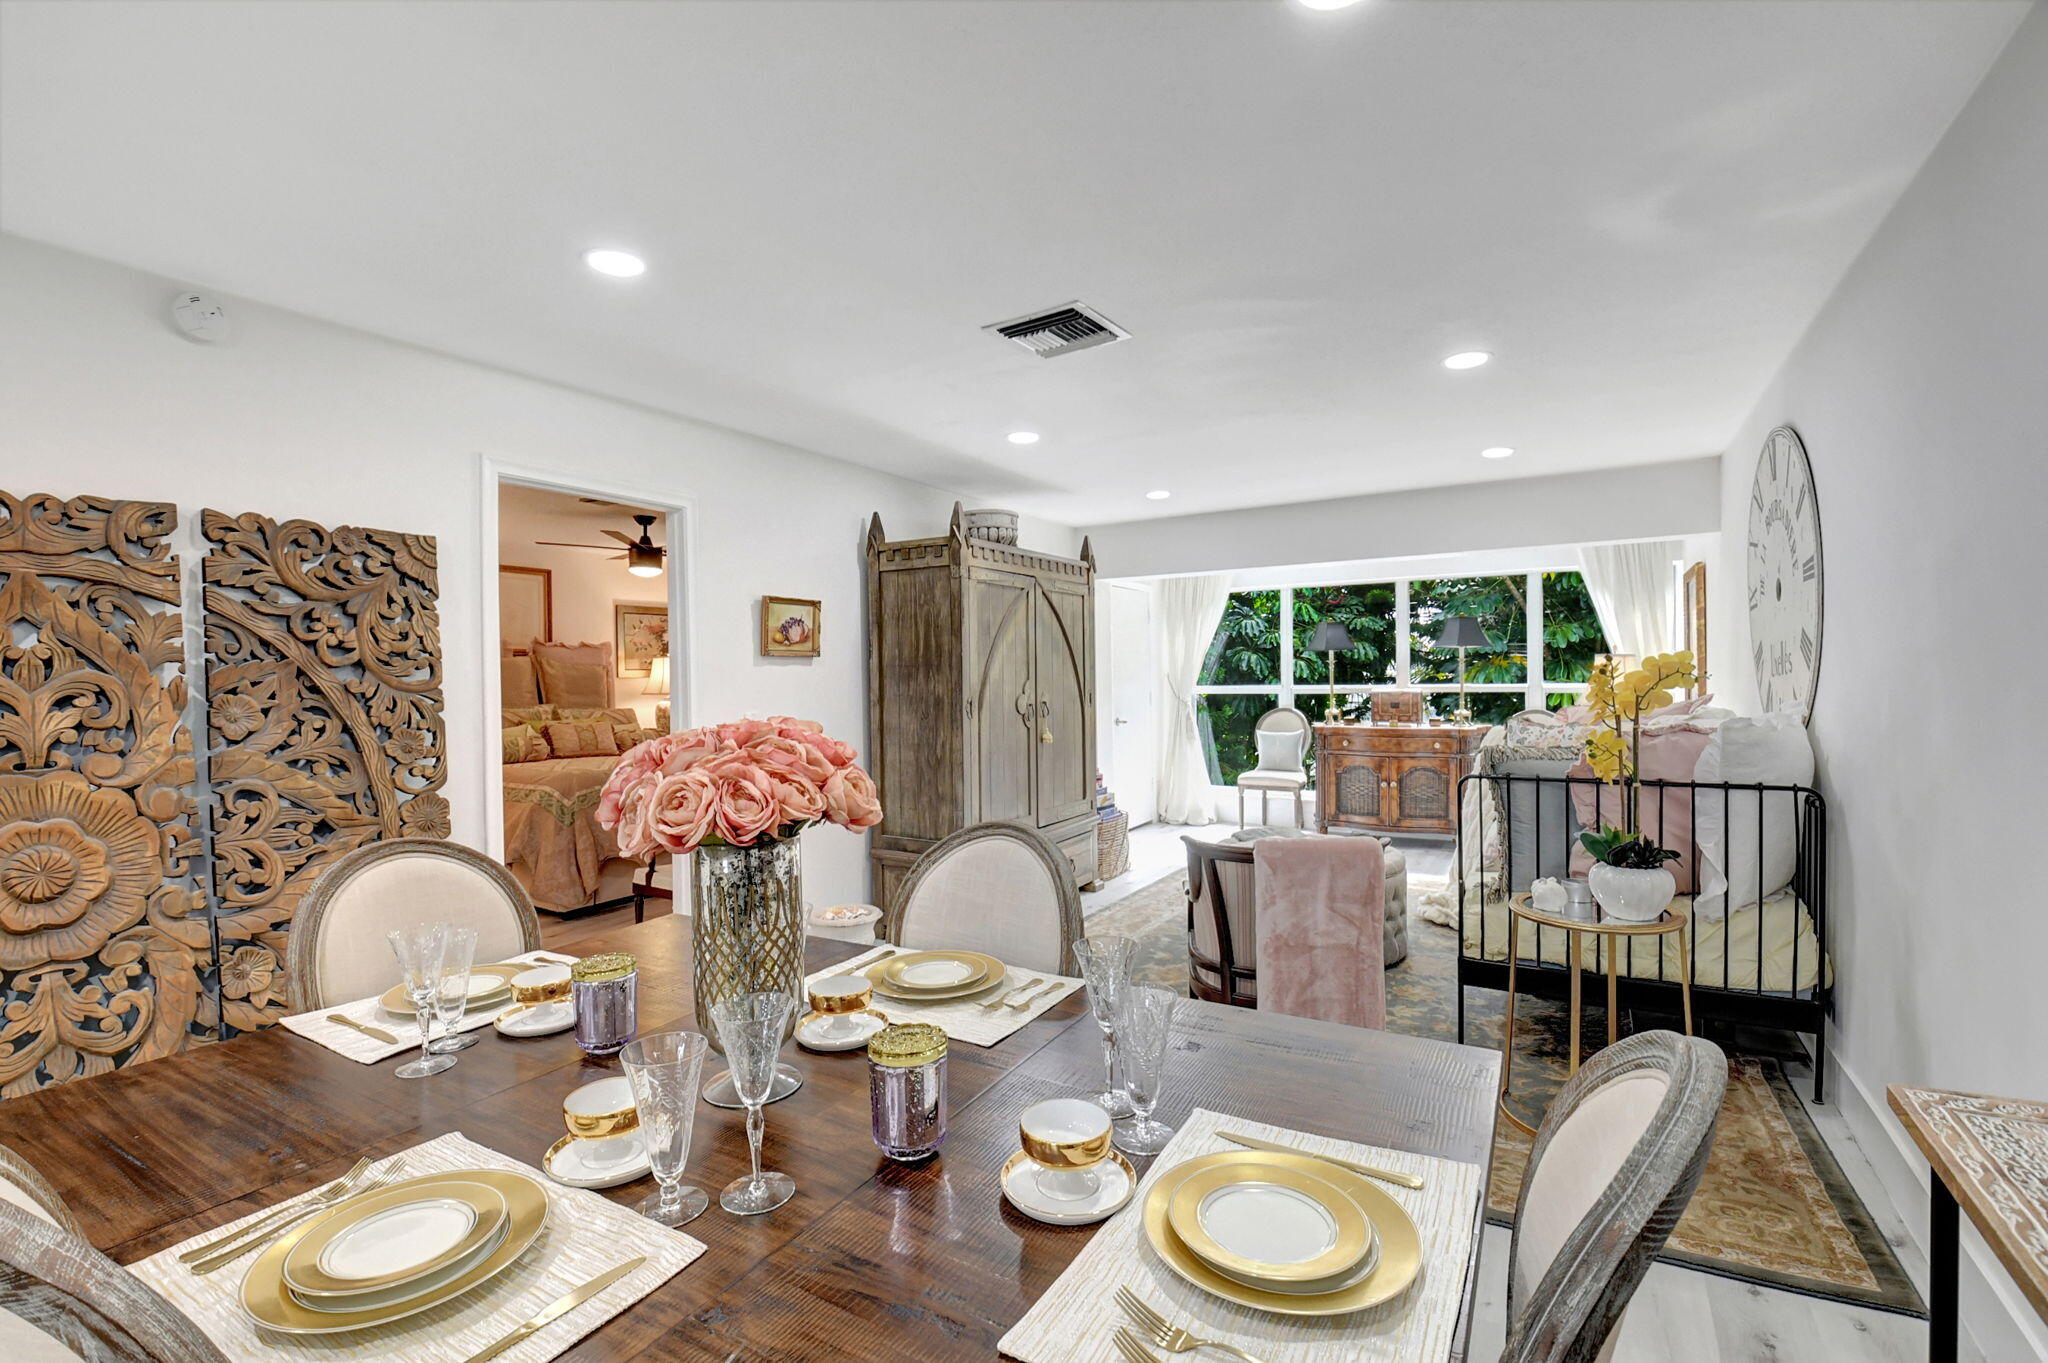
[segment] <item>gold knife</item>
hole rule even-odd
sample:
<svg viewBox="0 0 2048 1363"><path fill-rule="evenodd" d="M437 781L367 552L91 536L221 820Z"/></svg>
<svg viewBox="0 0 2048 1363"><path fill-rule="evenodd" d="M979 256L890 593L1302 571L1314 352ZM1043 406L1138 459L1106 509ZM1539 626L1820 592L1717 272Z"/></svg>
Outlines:
<svg viewBox="0 0 2048 1363"><path fill-rule="evenodd" d="M519 1326L468 1358L464 1363L484 1363L527 1338L563 1314L590 1299L622 1278L644 1265L647 1256L642 1256L616 1266L559 1298Z"/></svg>
<svg viewBox="0 0 2048 1363"><path fill-rule="evenodd" d="M1359 1174L1412 1189L1421 1189L1425 1181L1418 1176L1384 1169L1335 1157L1316 1154L1293 1146L1220 1130L1217 1135L1222 1139L1248 1148L1271 1152L1295 1154L1333 1164Z"/></svg>
<svg viewBox="0 0 2048 1363"><path fill-rule="evenodd" d="M338 1013L326 1015L325 1020L350 1028L373 1039L386 1044L399 1044L399 1038L387 1030L357 1021Z"/></svg>

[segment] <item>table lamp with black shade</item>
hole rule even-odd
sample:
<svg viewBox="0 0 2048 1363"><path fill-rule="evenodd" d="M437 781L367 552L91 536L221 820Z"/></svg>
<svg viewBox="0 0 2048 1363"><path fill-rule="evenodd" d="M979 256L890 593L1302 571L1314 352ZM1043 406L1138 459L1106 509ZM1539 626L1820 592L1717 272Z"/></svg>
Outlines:
<svg viewBox="0 0 2048 1363"><path fill-rule="evenodd" d="M1335 694L1335 675L1334 656L1336 652L1348 651L1355 647L1355 642L1342 622L1327 619L1318 622L1309 644L1310 652L1325 652L1328 671L1329 697L1326 709L1326 721L1334 723L1341 718Z"/></svg>
<svg viewBox="0 0 2048 1363"><path fill-rule="evenodd" d="M1456 648L1458 652L1459 705L1452 718L1455 724L1469 725L1473 718L1466 701L1466 649L1474 647L1487 648L1490 642L1478 617L1456 615L1445 619L1442 633L1435 643L1436 648Z"/></svg>

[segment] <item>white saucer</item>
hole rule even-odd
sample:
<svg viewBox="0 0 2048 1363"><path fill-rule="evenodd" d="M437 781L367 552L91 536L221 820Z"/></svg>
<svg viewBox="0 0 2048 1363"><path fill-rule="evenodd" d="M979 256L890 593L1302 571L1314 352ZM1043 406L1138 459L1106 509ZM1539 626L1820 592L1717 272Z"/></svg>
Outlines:
<svg viewBox="0 0 2048 1363"><path fill-rule="evenodd" d="M543 1170L553 1181L577 1188L602 1189L633 1181L651 1173L651 1165L639 1133L635 1131L594 1142L566 1136L549 1149L542 1161ZM608 1153L622 1149L631 1150L627 1157L607 1162L592 1161L593 1153Z"/></svg>
<svg viewBox="0 0 2048 1363"><path fill-rule="evenodd" d="M1036 1164L1021 1150L1011 1157L1001 1172L1000 1180L1004 1196L1021 1214L1052 1225L1087 1225L1106 1219L1130 1203L1138 1178L1122 1152L1112 1149L1108 1158L1094 1167L1101 1177L1101 1186L1094 1196L1085 1200L1059 1201L1045 1198L1036 1188Z"/></svg>
<svg viewBox="0 0 2048 1363"><path fill-rule="evenodd" d="M502 1034L515 1037L536 1037L552 1035L574 1027L575 1014L573 1001L559 1001L527 1008L520 1008L502 1015L494 1021L493 1027Z"/></svg>
<svg viewBox="0 0 2048 1363"><path fill-rule="evenodd" d="M855 1013L833 1017L811 1014L795 1030L795 1040L806 1049L821 1052L841 1052L864 1048L871 1037L888 1024L874 1013ZM837 1024L838 1035L833 1035L830 1024Z"/></svg>

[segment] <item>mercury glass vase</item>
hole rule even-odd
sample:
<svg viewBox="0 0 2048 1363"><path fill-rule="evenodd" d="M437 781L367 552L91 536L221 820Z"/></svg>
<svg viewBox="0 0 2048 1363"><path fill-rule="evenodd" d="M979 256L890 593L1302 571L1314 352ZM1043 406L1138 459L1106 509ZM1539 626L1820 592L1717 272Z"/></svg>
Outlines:
<svg viewBox="0 0 2048 1363"><path fill-rule="evenodd" d="M722 1052L711 1010L716 1004L751 993L780 992L799 1002L805 998L803 962L804 945L800 845L795 838L749 846L705 845L694 854L692 883L695 1016L699 1030ZM792 1034L800 1009L792 1007L783 1040Z"/></svg>

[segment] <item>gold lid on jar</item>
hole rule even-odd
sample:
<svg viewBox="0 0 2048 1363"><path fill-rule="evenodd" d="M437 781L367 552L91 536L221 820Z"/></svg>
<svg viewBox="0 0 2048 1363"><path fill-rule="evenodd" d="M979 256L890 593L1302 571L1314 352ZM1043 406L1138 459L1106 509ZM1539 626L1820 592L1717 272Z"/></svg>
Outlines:
<svg viewBox="0 0 2048 1363"><path fill-rule="evenodd" d="M892 1068L914 1068L932 1063L946 1056L949 1038L940 1027L925 1022L888 1025L869 1039L867 1050L869 1060L876 1065Z"/></svg>
<svg viewBox="0 0 2048 1363"><path fill-rule="evenodd" d="M605 953L585 957L578 960L571 969L572 980L582 983L596 983L621 979L635 972L637 964L635 956L624 953Z"/></svg>

